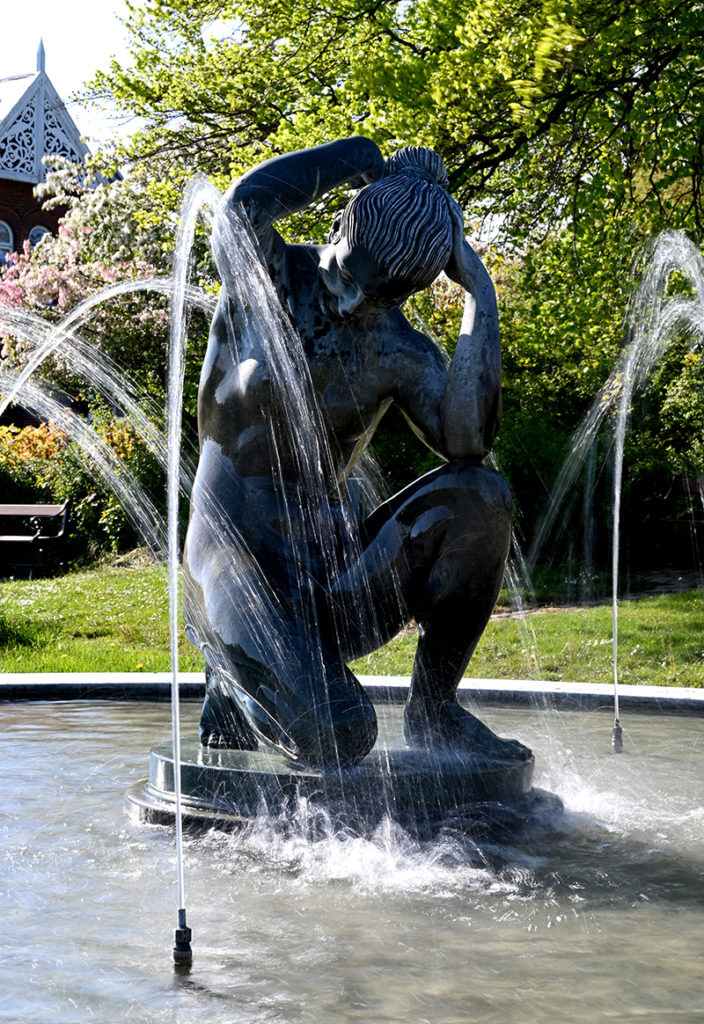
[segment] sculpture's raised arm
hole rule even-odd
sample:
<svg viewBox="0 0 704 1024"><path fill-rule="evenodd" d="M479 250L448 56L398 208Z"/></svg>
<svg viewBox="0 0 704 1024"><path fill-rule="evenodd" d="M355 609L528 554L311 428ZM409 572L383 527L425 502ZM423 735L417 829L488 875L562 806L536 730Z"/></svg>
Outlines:
<svg viewBox="0 0 704 1024"><path fill-rule="evenodd" d="M455 213L455 246L445 273L465 289L466 296L460 336L448 374L440 415L447 454L452 458L484 458L490 451L498 428L500 412L501 374L500 337L495 289L483 263L465 239L461 214L458 207Z"/></svg>
<svg viewBox="0 0 704 1024"><path fill-rule="evenodd" d="M264 231L276 221L305 208L333 188L360 178L367 184L381 177L384 169L384 160L376 144L362 136L355 136L271 158L247 173L232 186L226 196L226 203L235 203L244 207L256 233Z"/></svg>

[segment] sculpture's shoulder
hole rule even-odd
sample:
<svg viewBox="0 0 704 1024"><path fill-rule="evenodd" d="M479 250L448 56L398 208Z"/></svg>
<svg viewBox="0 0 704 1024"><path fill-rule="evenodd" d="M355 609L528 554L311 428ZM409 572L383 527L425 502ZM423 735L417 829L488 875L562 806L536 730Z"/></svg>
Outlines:
<svg viewBox="0 0 704 1024"><path fill-rule="evenodd" d="M378 321L377 331L379 351L386 359L396 362L400 368L413 367L422 372L431 367L447 367L449 358L440 345L426 334L412 326L400 309L393 309Z"/></svg>
<svg viewBox="0 0 704 1024"><path fill-rule="evenodd" d="M292 281L300 281L307 285L311 284L317 277L320 260L320 252L323 247L309 244L286 244L281 258L288 277Z"/></svg>
<svg viewBox="0 0 704 1024"><path fill-rule="evenodd" d="M318 246L286 243L273 227L259 239L261 257L268 275L284 305L297 293L304 292L312 286L316 279L319 262Z"/></svg>

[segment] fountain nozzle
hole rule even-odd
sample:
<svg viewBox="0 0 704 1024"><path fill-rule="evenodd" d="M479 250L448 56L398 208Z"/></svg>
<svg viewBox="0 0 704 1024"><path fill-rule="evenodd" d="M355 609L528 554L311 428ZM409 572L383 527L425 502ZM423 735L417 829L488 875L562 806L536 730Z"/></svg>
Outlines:
<svg viewBox="0 0 704 1024"><path fill-rule="evenodd" d="M191 938L191 930L186 924L186 913L184 908L178 909L178 917L179 925L175 932L175 944L173 948L173 953L174 963L179 966L190 965L192 961Z"/></svg>
<svg viewBox="0 0 704 1024"><path fill-rule="evenodd" d="M623 732L618 719L616 719L614 725L612 733L612 750L617 753L623 752Z"/></svg>

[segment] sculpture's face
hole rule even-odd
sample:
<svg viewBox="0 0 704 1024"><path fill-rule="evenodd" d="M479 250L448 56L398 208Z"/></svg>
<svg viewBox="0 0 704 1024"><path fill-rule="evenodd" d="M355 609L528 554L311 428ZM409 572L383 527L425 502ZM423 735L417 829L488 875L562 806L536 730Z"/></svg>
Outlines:
<svg viewBox="0 0 704 1024"><path fill-rule="evenodd" d="M336 317L346 318L379 315L403 303L416 289L410 281L393 280L366 246L359 245L351 246L344 235L338 241L328 245L321 254L319 268L319 278L321 286L321 302L326 311Z"/></svg>

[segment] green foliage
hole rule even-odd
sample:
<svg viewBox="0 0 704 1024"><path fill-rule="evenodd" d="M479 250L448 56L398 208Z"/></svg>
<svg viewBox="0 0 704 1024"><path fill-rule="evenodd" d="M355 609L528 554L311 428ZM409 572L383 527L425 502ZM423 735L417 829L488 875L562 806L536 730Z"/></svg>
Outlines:
<svg viewBox="0 0 704 1024"><path fill-rule="evenodd" d="M184 184L194 172L206 173L220 188L267 156L358 131L375 139L386 154L405 142L425 143L443 153L453 191L465 207L467 222L477 226L487 217L494 226L493 246L483 253L498 288L504 347L504 416L496 454L511 483L529 539L570 438L621 349L633 258L647 239L670 225L702 238L703 92L697 85L704 71L704 4L669 0L614 0L408 0L341 0L333 5L279 0L135 0L127 6L132 58L98 75L87 92L111 98L141 121L140 131L116 156L130 159L134 177L128 189L112 184L95 203L128 195L128 221L139 229L124 246L119 232L104 236L106 251L153 262L167 241ZM652 491L671 472L699 472L702 464L701 375L682 344L664 360L646 397L637 401L630 447L630 481ZM427 457L389 416L378 431L377 452L394 484L427 467ZM459 298L437 288L408 304L451 352L459 319ZM322 208L284 222L287 238L323 240L329 212ZM160 339L139 364L159 385ZM193 411L199 347L187 374L187 399ZM213 282L203 248L198 258L198 278ZM120 225L119 211L104 207L100 217Z"/></svg>
<svg viewBox="0 0 704 1024"><path fill-rule="evenodd" d="M646 206L651 215L687 218L700 225L702 95L693 85L701 75L704 5L667 0L646 0L638 5L600 0L543 0L528 5L520 0L414 0L401 4L387 0L343 0L331 6L305 1L295 4L254 0L146 0L128 5L132 63L97 75L92 90L110 96L145 123L132 146L133 155L170 163L169 181L198 168L223 183L265 156L354 132L369 134L387 151L411 140L436 147L445 157L456 196L510 214L513 233L568 217L574 221L615 216L631 205Z"/></svg>
<svg viewBox="0 0 704 1024"><path fill-rule="evenodd" d="M77 442L72 440L50 423L35 427L0 427L0 490L5 501L12 503L62 503L70 498L72 504L69 532L69 558L85 561L106 550L115 552L134 545L136 536L124 509L101 478ZM150 454L125 421L99 403L91 408L92 425L124 467L134 473L141 486L150 494L164 495L163 477Z"/></svg>
<svg viewBox="0 0 704 1024"><path fill-rule="evenodd" d="M372 442L372 451L383 477L384 485L389 494L393 494L425 473L440 465L442 461L423 444L410 428L408 423L396 407L392 406L383 418Z"/></svg>
<svg viewBox="0 0 704 1024"><path fill-rule="evenodd" d="M704 355L700 350L690 351L691 339L683 336L673 342L654 370L650 384L634 409L635 430L628 455L633 465L633 474L637 477L644 476L653 466L666 467L670 476L676 475L693 476L704 474Z"/></svg>

